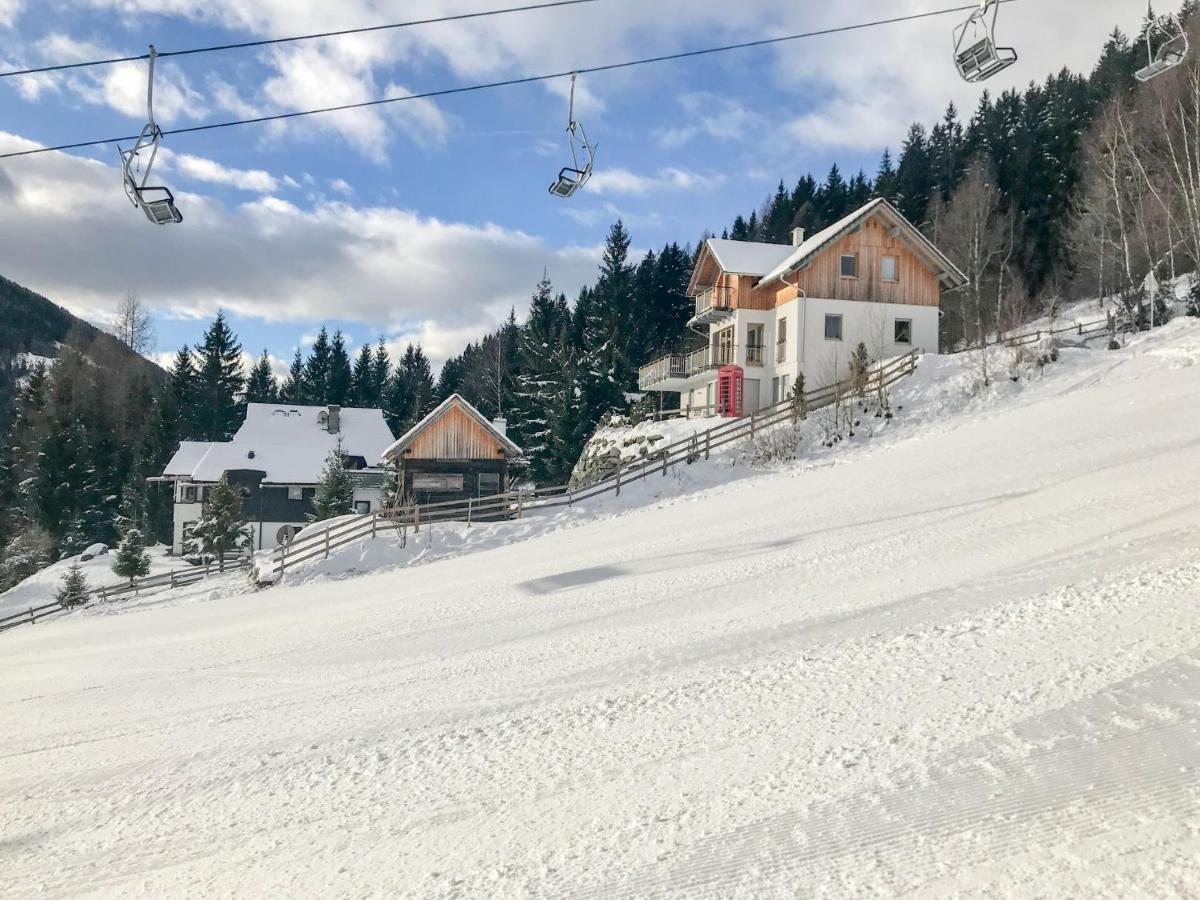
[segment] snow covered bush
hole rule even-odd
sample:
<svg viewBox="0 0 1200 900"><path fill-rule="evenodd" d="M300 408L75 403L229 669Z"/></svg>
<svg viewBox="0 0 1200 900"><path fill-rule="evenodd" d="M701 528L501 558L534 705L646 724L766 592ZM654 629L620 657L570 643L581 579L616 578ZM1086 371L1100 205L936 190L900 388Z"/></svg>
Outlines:
<svg viewBox="0 0 1200 900"><path fill-rule="evenodd" d="M753 435L747 435L743 442L742 455L752 466L769 466L794 460L804 445L804 428L802 422L796 421L756 430Z"/></svg>
<svg viewBox="0 0 1200 900"><path fill-rule="evenodd" d="M117 551L113 567L113 572L122 577L132 579L148 574L150 567L150 560L141 531L135 527L131 527L126 530Z"/></svg>
<svg viewBox="0 0 1200 900"><path fill-rule="evenodd" d="M1193 278L1190 285L1185 307L1186 315L1193 317L1200 317L1200 278Z"/></svg>
<svg viewBox="0 0 1200 900"><path fill-rule="evenodd" d="M85 577L78 561L74 561L63 579L63 584L55 596L56 601L67 607L80 606L87 602L89 592Z"/></svg>

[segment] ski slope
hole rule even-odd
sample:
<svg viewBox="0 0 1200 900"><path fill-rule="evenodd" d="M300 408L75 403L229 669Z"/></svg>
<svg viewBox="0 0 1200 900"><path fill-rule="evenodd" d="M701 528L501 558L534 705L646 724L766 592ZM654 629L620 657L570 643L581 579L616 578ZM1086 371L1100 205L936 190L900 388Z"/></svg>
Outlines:
<svg viewBox="0 0 1200 900"><path fill-rule="evenodd" d="M388 570L182 603L131 607L125 615L84 614L0 635L0 848L0 896L819 897L899 896L1197 897L1200 886L1200 324L1181 320L1119 352L1071 351L1041 379L969 398L967 361L930 360L903 398L907 408L885 433L846 452L763 472L710 466L641 486L598 510L546 524L519 523L521 540L503 545L488 528Z"/></svg>

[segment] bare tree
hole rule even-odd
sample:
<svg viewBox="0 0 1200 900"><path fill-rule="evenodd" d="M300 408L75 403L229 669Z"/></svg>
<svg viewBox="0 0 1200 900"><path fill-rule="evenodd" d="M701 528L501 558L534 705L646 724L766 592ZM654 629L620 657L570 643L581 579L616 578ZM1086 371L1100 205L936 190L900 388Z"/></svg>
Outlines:
<svg viewBox="0 0 1200 900"><path fill-rule="evenodd" d="M119 340L136 353L143 354L153 349L155 338L153 322L150 314L137 292L131 289L126 292L125 296L118 305L111 331Z"/></svg>

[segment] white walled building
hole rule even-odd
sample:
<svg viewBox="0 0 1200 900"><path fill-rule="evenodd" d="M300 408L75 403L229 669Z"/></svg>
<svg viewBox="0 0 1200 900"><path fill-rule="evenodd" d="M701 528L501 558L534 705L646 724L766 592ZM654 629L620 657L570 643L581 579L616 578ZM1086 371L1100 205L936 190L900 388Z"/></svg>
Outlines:
<svg viewBox="0 0 1200 900"><path fill-rule="evenodd" d="M182 555L189 530L200 517L207 493L225 473L233 484L242 489L244 515L252 530L255 550L281 545L306 523L326 459L341 438L343 459L354 483L354 511L365 514L378 510L384 499L385 473L381 466L382 452L395 441L381 410L283 404L250 403L245 420L230 442L182 442L159 480L172 484L174 503L173 553Z"/></svg>
<svg viewBox="0 0 1200 900"><path fill-rule="evenodd" d="M964 274L886 200L878 199L810 238L797 230L790 245L711 239L702 248L688 289L695 299L695 315L687 326L702 336L706 345L690 353L669 355L644 366L639 373L640 390L680 393L680 406L694 414L715 413L717 369L730 364L744 370L744 411L748 413L786 398L801 371L810 390L846 377L850 355L861 341L875 361L903 355L915 349L938 352L941 293L966 284Z"/></svg>

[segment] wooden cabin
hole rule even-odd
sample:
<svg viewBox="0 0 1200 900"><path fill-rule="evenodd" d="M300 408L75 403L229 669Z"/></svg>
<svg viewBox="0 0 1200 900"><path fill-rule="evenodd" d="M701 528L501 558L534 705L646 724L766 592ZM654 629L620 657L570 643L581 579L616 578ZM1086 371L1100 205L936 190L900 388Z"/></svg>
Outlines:
<svg viewBox="0 0 1200 900"><path fill-rule="evenodd" d="M494 495L507 490L509 461L522 455L522 449L507 437L505 420L490 421L460 395L453 394L383 452L384 461L397 466L403 496L410 502L421 504L447 502Z"/></svg>

